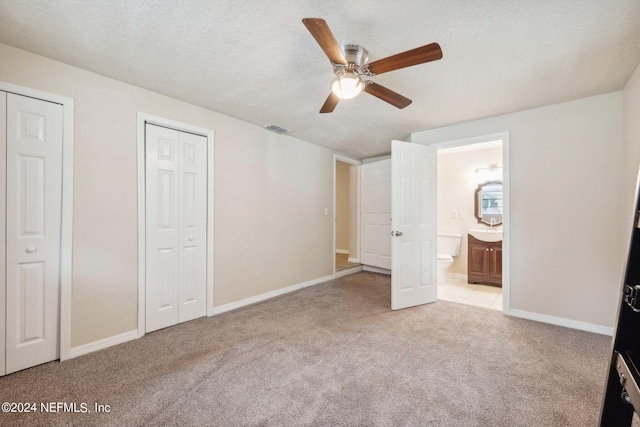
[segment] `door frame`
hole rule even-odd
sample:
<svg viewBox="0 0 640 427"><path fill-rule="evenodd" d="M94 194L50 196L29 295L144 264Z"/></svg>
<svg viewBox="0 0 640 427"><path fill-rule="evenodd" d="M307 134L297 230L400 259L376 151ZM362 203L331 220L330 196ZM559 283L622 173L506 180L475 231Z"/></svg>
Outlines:
<svg viewBox="0 0 640 427"><path fill-rule="evenodd" d="M74 123L74 99L5 82L0 80L0 91L33 98L62 105L63 109L62 167L61 233L60 238L60 302L59 325L59 356L61 361L69 359L71 351L71 317L73 242L73 171ZM0 360L0 375L4 375L6 366L5 354L6 350L6 338L5 333L6 323L6 274L6 255L3 250L3 255L0 260L0 266L2 286L0 286L0 351L1 355ZM2 241L3 248L6 248L6 223L0 237ZM0 196L6 200L6 184L3 180ZM6 169L6 146L2 157ZM1 214L4 224L6 221L5 213Z"/></svg>
<svg viewBox="0 0 640 427"><path fill-rule="evenodd" d="M503 222L502 226L503 232L503 260L502 264L503 268L502 273L502 310L504 314L510 315L510 211L510 176L509 153L509 140L510 136L508 131L491 134L442 142L431 144L438 150L444 148L449 148L474 144L493 141L502 140L503 201Z"/></svg>
<svg viewBox="0 0 640 427"><path fill-rule="evenodd" d="M137 168L138 218L138 305L138 337L142 337L146 332L146 205L146 187L145 183L146 165L146 135L145 128L147 123L189 133L200 135L207 138L207 195L206 268L206 315L211 317L214 313L214 189L214 134L213 130L192 125L152 115L142 112L137 112L137 158L138 164Z"/></svg>
<svg viewBox="0 0 640 427"><path fill-rule="evenodd" d="M339 161L354 166L360 166L363 162L338 154L334 153L333 168L333 224L332 229L333 235L332 242L332 273L336 274L336 224L336 195L337 173L337 166L336 162ZM359 167L358 169L355 186L356 190L356 195L350 194L350 203L355 197L356 203L356 242L355 242L358 261L360 258L360 178ZM353 188L351 181L350 182L350 189ZM350 217L353 212L349 212Z"/></svg>

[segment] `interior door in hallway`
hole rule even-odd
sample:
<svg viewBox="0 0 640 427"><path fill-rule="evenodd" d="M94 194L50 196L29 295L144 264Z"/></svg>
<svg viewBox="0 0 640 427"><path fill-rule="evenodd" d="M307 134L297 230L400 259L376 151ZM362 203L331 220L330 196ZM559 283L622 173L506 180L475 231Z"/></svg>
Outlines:
<svg viewBox="0 0 640 427"><path fill-rule="evenodd" d="M391 305L394 310L437 301L437 248L436 151L434 147L392 140L392 166L391 171L392 193L391 213L392 223L392 284Z"/></svg>
<svg viewBox="0 0 640 427"><path fill-rule="evenodd" d="M361 264L391 270L391 239L390 235L391 227L391 159L386 159L379 161L365 164L360 167L361 177Z"/></svg>
<svg viewBox="0 0 640 427"><path fill-rule="evenodd" d="M206 276L207 154L207 138L202 136L150 124L146 124L146 331L148 332L206 315Z"/></svg>
<svg viewBox="0 0 640 427"><path fill-rule="evenodd" d="M7 92L6 100L6 167L6 373L10 373L59 358L60 243L61 233L63 109L61 105Z"/></svg>

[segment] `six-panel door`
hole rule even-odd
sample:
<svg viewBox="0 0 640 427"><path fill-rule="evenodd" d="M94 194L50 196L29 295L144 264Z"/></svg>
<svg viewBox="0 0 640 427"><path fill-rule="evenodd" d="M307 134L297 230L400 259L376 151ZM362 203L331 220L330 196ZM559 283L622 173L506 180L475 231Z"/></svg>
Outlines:
<svg viewBox="0 0 640 427"><path fill-rule="evenodd" d="M361 165L361 213L362 225L361 260L362 264L391 270L391 160L383 160L376 162Z"/></svg>
<svg viewBox="0 0 640 427"><path fill-rule="evenodd" d="M436 151L434 147L392 140L392 230L395 234L392 238L392 247L391 308L394 310L437 301L436 263L437 259L437 221L436 198Z"/></svg>
<svg viewBox="0 0 640 427"><path fill-rule="evenodd" d="M63 107L57 104L8 93L7 98L6 147L7 152L6 231L7 248L6 255L6 374L59 358L60 233L61 225Z"/></svg>
<svg viewBox="0 0 640 427"><path fill-rule="evenodd" d="M146 124L146 331L152 331L206 315L206 229L207 141L206 137L150 124Z"/></svg>

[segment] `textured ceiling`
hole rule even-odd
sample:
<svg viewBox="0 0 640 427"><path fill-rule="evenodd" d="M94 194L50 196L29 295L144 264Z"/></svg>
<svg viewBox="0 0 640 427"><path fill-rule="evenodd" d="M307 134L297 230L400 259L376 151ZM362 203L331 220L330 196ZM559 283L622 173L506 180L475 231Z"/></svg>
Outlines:
<svg viewBox="0 0 640 427"><path fill-rule="evenodd" d="M0 5L0 42L11 45L260 125L275 124L292 130L291 135L355 158L369 157L390 152L390 139L406 139L411 132L621 90L640 61L640 0L402 0L398 1L274 0L154 0L1 0ZM324 18L340 44L360 44L368 50L371 61L433 42L440 43L444 56L442 60L376 76L372 80L414 100L409 106L401 111L365 93L353 99L341 101L331 115L317 113L328 95L333 72L330 63L300 20L305 17Z"/></svg>

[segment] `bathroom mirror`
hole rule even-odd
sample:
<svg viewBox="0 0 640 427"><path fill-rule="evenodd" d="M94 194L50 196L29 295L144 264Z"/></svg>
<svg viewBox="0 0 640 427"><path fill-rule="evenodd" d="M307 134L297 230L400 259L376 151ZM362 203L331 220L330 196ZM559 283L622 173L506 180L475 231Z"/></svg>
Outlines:
<svg viewBox="0 0 640 427"><path fill-rule="evenodd" d="M502 224L503 220L503 185L501 181L490 181L478 185L474 195L475 203L475 215L478 223L483 223L492 226L497 226Z"/></svg>

